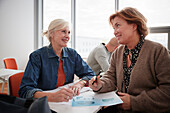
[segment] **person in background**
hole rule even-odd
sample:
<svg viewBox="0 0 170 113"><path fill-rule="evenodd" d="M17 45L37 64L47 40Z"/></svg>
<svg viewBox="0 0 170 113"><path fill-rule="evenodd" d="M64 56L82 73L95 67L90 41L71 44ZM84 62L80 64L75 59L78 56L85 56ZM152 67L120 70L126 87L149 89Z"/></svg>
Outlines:
<svg viewBox="0 0 170 113"><path fill-rule="evenodd" d="M144 38L148 35L148 29L146 24L147 22L146 18L136 9L131 7L126 7L120 11L110 16L110 23L114 30L114 34L118 40L121 45L118 49L116 49L112 56L110 66L107 72L103 75L101 79L97 76L97 81L92 86L92 84L96 77L94 77L89 81L89 85L94 91L99 92L106 92L113 91L118 89L118 94L123 102L122 104L115 106L111 106L98 112L105 113L113 111L118 112L141 113L139 112L152 113L170 112L170 57L169 50L160 44L156 42L150 41Z"/></svg>
<svg viewBox="0 0 170 113"><path fill-rule="evenodd" d="M102 43L98 46L93 49L90 53L87 59L87 63L92 69L95 73L97 75L101 73L99 72L106 72L108 69L110 64L110 60L112 53L118 46L119 45L116 38L112 38L107 44L103 43Z"/></svg>
<svg viewBox="0 0 170 113"><path fill-rule="evenodd" d="M62 19L56 19L51 22L48 28L48 31L44 32L44 36L45 34L49 40L50 44L49 46L46 46L34 51L30 55L28 63L23 77L21 83L19 91L19 96L23 98L39 98L44 96L48 96L48 101L55 102L61 102L65 101L65 102L72 98L74 96L79 94L80 89L86 85L88 81L89 80L95 75L91 68L83 61L81 57L74 49L70 48L67 47L67 44L70 39L70 36L69 23ZM62 88L61 90L54 92L43 92L47 90L52 90L64 85L68 84L73 82L74 76L75 73L81 80L68 88Z"/></svg>

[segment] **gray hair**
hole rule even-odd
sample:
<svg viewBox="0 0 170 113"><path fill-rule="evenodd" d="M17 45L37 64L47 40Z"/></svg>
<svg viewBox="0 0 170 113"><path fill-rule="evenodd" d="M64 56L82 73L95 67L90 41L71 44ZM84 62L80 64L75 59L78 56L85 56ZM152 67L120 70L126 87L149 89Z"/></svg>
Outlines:
<svg viewBox="0 0 170 113"><path fill-rule="evenodd" d="M52 21L49 25L48 30L47 29L44 33L43 31L43 37L45 35L48 39L50 43L51 41L50 33L51 33L55 31L60 30L70 25L69 24L67 21L66 21L62 19L56 19Z"/></svg>

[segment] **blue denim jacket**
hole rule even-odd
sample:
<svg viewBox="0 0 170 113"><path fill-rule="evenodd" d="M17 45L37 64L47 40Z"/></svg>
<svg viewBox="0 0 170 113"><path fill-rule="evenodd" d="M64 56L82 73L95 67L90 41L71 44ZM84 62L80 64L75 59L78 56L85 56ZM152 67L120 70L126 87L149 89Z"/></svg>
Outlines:
<svg viewBox="0 0 170 113"><path fill-rule="evenodd" d="M21 82L19 93L19 96L23 98L32 98L34 93L37 91L51 90L56 88L58 76L59 58L55 53L51 45L48 46L44 47L43 47L37 50L30 54L30 56L23 78ZM74 76L75 73L78 77L88 81L88 80L92 78L95 74L89 66L85 63L81 57L74 49L69 48L65 47L67 48L63 48L63 54L62 58L63 62L63 67L66 78L65 84L67 84L73 82Z"/></svg>

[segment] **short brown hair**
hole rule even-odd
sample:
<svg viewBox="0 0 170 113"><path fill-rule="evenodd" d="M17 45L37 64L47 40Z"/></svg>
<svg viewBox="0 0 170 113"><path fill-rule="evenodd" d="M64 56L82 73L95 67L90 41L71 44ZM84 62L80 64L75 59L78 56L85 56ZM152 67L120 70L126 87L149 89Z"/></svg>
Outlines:
<svg viewBox="0 0 170 113"><path fill-rule="evenodd" d="M112 25L111 19L112 20L117 16L127 21L128 24L135 23L137 26L137 28L139 35L146 37L148 35L149 31L149 30L146 24L147 23L147 19L136 9L131 7L127 7L121 10L122 11L116 12L117 13L111 15L109 18L109 23Z"/></svg>

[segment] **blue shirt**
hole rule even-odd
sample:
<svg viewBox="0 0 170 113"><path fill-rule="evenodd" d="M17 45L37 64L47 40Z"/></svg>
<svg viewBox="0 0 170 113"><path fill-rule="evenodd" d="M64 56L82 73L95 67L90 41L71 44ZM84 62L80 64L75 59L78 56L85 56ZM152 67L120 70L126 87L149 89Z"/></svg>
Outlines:
<svg viewBox="0 0 170 113"><path fill-rule="evenodd" d="M22 79L19 92L19 96L23 98L32 98L34 93L37 91L50 90L55 89L57 84L58 74L59 62L59 58L55 53L51 45L45 47L43 47L37 50L30 54L30 57ZM80 78L87 81L91 79L95 74L89 66L85 63L81 57L74 49L68 48L67 47L62 49L62 55L63 67L66 79L65 83L63 84L67 84L73 82L74 77L74 73L75 74Z"/></svg>

